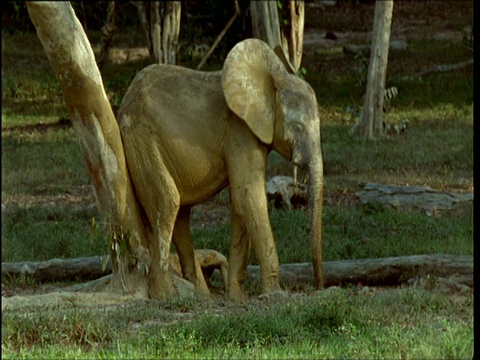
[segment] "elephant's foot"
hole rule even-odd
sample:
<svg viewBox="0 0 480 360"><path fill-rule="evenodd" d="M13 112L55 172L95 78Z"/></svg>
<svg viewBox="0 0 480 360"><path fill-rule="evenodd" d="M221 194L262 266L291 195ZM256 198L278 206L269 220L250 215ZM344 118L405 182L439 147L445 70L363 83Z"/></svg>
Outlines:
<svg viewBox="0 0 480 360"><path fill-rule="evenodd" d="M178 292L173 283L171 276L167 273L162 276L149 276L148 283L148 291L150 299L159 300L164 300L172 298L178 296Z"/></svg>
<svg viewBox="0 0 480 360"><path fill-rule="evenodd" d="M206 284L204 279L203 278L200 280L198 280L193 283L195 289L198 294L204 298L206 298L207 299L212 297L212 294L210 290Z"/></svg>
<svg viewBox="0 0 480 360"><path fill-rule="evenodd" d="M270 276L263 276L262 279L262 289L261 293L267 295L269 295L279 293L283 291L281 287L280 286L278 278L278 271L272 271ZM266 274L270 273L267 271L265 271Z"/></svg>
<svg viewBox="0 0 480 360"><path fill-rule="evenodd" d="M229 288L227 292L227 299L235 302L242 303L246 303L248 300L248 296L243 292L241 288L237 288L235 289Z"/></svg>

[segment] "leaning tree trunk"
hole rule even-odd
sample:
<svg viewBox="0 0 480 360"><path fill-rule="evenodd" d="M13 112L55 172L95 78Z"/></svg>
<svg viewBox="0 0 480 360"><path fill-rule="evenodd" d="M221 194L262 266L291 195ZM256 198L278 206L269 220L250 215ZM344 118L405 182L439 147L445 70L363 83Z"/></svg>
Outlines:
<svg viewBox="0 0 480 360"><path fill-rule="evenodd" d="M75 132L80 142L85 160L95 192L97 204L101 215L107 219L109 238L109 253L114 273L111 284L114 290L119 290L124 293L136 293L142 296L147 296L148 292L146 277L149 265L148 243L152 232L144 228L139 209L128 173L119 128L108 100L90 43L70 3L60 2L27 2L28 10L42 44L62 88Z"/></svg>
<svg viewBox="0 0 480 360"><path fill-rule="evenodd" d="M393 8L393 0L387 1L377 1L375 5L375 10L370 58L367 79L367 88L362 113L360 117L350 132L355 135L370 139L384 134L383 121L383 113L384 91L388 58L389 45Z"/></svg>

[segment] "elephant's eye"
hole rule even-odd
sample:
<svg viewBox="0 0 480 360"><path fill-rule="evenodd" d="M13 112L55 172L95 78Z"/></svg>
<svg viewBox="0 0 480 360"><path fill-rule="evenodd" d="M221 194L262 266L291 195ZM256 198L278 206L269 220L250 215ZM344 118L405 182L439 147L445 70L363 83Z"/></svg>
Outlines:
<svg viewBox="0 0 480 360"><path fill-rule="evenodd" d="M293 124L293 128L296 134L304 132L304 128L305 128L304 124L303 124L299 122L296 122Z"/></svg>

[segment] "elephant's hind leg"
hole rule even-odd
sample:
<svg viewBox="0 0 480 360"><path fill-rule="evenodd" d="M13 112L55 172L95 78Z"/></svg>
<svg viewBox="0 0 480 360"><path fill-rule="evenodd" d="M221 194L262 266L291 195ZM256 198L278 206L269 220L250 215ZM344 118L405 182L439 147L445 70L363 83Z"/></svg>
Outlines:
<svg viewBox="0 0 480 360"><path fill-rule="evenodd" d="M202 271L200 264L195 254L191 235L189 222L190 216L190 207L181 207L178 213L173 234L173 239L179 258L182 269L183 277L193 283L198 290L204 294L210 294L210 292Z"/></svg>
<svg viewBox="0 0 480 360"><path fill-rule="evenodd" d="M180 197L174 181L163 161L160 153L153 143L136 141L132 143L124 136L124 144L127 162L139 202L144 209L153 232L153 236L149 240L149 248L151 260L148 273L149 296L154 299L169 298L177 295L169 269L168 259L174 226L180 202Z"/></svg>

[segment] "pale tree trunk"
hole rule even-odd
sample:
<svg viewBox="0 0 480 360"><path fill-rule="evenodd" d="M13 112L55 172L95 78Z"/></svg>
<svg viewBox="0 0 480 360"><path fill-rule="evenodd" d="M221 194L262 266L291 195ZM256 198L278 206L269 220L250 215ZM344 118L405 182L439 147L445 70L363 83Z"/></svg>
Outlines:
<svg viewBox="0 0 480 360"><path fill-rule="evenodd" d="M70 4L63 2L27 2L28 10L41 42L62 88L75 132L80 142L85 160L91 179L100 213L107 221L107 230L109 234L109 251L113 269L112 290L146 297L148 293L146 277L150 263L148 244L152 236L151 231L144 228L139 209L128 173L119 129L104 89L102 81L91 46L83 29Z"/></svg>
<svg viewBox="0 0 480 360"><path fill-rule="evenodd" d="M289 57L289 59L295 71L299 70L301 65L303 49L304 25L304 0L282 0L282 11L281 9L282 18L286 20L281 22L281 31L282 45L285 52Z"/></svg>
<svg viewBox="0 0 480 360"><path fill-rule="evenodd" d="M178 46L178 42L180 27L181 1L171 1L163 2L155 1L150 3L145 7L143 2L135 2L142 27L145 33L150 54L155 63L164 64L175 64Z"/></svg>
<svg viewBox="0 0 480 360"><path fill-rule="evenodd" d="M300 67L303 49L304 17L304 1L298 0L281 0L281 7L282 21L280 21L277 1L260 1L250 0L250 8L252 23L252 30L253 36L266 42L273 49L277 46L281 46L285 56L291 64L290 67L296 72Z"/></svg>
<svg viewBox="0 0 480 360"><path fill-rule="evenodd" d="M253 36L266 42L272 49L279 45L282 45L277 5L276 0L258 1L250 0L250 9L252 24L252 30Z"/></svg>
<svg viewBox="0 0 480 360"><path fill-rule="evenodd" d="M362 112L360 117L349 133L369 139L384 135L383 120L383 112L384 92L387 67L391 25L393 10L393 0L389 1L377 1L375 5L375 11L372 38L372 42L369 65L367 79L367 87Z"/></svg>
<svg viewBox="0 0 480 360"><path fill-rule="evenodd" d="M161 13L161 25L155 25L161 28L161 49L155 49L155 45L159 42L153 42L156 62L166 64L175 64L178 46L178 40L180 28L181 2L179 1L167 1L167 2L156 3L162 6ZM152 33L154 29L152 25Z"/></svg>

